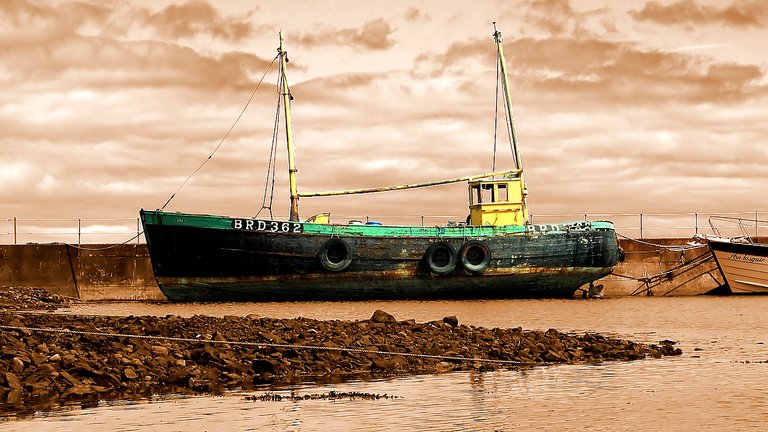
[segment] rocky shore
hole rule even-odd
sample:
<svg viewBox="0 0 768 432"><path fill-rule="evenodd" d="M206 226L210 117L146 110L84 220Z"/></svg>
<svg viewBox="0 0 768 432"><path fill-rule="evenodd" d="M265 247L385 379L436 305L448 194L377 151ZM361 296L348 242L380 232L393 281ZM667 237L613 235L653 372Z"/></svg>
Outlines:
<svg viewBox="0 0 768 432"><path fill-rule="evenodd" d="M273 319L251 315L218 317L140 316L115 317L66 315L35 311L47 310L65 301L40 290L0 289L0 415L14 415L54 409L64 404L92 405L101 400L146 398L154 394L185 393L220 393L229 389L269 389L301 382L325 382L466 370L489 371L499 369L517 369L565 363L598 363L606 361L626 361L682 354L669 340L655 344L642 344L595 334L571 335L554 330L540 331L475 327L462 324L453 316L438 321L418 323L413 320L399 320L384 311L375 311L370 319L359 321L321 321L309 319Z"/></svg>

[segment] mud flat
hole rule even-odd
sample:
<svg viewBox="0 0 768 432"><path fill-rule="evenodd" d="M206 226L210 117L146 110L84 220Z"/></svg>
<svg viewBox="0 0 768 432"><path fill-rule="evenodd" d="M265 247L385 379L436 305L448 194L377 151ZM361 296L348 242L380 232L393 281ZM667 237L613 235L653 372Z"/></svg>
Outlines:
<svg viewBox="0 0 768 432"><path fill-rule="evenodd" d="M54 308L67 300L36 289L0 288L0 415L19 415L55 409L63 405L93 406L101 400L140 399L159 394L217 394L232 389L270 389L303 382L326 382L472 370L522 369L557 364L637 360L682 354L670 341L645 344L590 333L579 335L562 333L554 329L543 331L475 327L462 324L454 315L439 321L418 323L413 320L399 320L384 311L375 311L370 319L361 321L296 319L272 319L253 315L216 317L142 316L74 316L30 311Z"/></svg>

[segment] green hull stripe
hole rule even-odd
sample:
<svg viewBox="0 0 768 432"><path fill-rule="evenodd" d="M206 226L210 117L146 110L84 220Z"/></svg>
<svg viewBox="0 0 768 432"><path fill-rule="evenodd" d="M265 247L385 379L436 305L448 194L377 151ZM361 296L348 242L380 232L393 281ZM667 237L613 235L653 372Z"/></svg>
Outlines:
<svg viewBox="0 0 768 432"><path fill-rule="evenodd" d="M447 238L482 237L487 237L499 235L520 234L527 231L548 232L561 232L570 229L606 229L611 230L615 227L611 221L578 221L553 224L518 226L513 225L503 226L408 226L364 225L341 225L329 224L301 223L304 234L344 236L395 237L443 237ZM144 223L150 225L162 225L217 229L233 229L233 222L236 218L224 216L164 212L156 211L142 211Z"/></svg>

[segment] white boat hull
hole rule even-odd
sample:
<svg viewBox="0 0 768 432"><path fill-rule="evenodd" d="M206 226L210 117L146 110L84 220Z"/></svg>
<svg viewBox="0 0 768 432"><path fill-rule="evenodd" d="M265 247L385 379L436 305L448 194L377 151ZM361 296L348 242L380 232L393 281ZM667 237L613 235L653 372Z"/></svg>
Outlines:
<svg viewBox="0 0 768 432"><path fill-rule="evenodd" d="M719 268L732 293L737 294L768 294L768 244L742 243L709 239L708 243L713 253Z"/></svg>

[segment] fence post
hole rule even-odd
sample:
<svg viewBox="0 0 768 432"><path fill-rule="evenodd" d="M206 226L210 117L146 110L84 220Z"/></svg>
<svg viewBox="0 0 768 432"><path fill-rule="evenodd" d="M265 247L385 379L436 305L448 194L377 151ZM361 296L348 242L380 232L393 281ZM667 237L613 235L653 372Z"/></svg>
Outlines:
<svg viewBox="0 0 768 432"><path fill-rule="evenodd" d="M696 211L695 216L695 234L698 234L699 229L698 218L698 214Z"/></svg>
<svg viewBox="0 0 768 432"><path fill-rule="evenodd" d="M78 228L77 232L78 238L78 246L82 245L81 244L81 220L82 219L78 218Z"/></svg>
<svg viewBox="0 0 768 432"><path fill-rule="evenodd" d="M14 215L13 220L13 231L14 245L18 244L17 243L17 219Z"/></svg>
<svg viewBox="0 0 768 432"><path fill-rule="evenodd" d="M136 218L137 222L137 245L140 244L140 233L141 235L140 226L140 218Z"/></svg>
<svg viewBox="0 0 768 432"><path fill-rule="evenodd" d="M641 213L639 214L640 220L640 239L643 239L643 214Z"/></svg>

